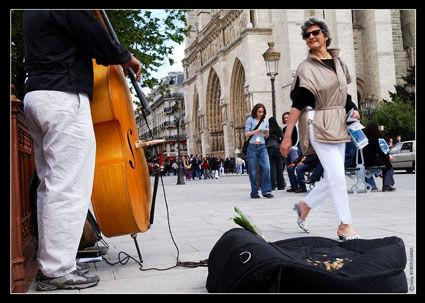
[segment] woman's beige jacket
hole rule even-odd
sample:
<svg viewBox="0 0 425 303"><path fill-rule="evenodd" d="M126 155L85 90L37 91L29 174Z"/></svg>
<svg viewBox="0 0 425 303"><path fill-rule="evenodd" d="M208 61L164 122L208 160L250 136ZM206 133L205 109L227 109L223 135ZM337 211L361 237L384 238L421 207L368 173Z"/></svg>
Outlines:
<svg viewBox="0 0 425 303"><path fill-rule="evenodd" d="M346 127L346 113L345 109L347 94L347 86L351 81L347 66L338 59L339 49L327 49L334 61L336 72L324 63L310 51L307 58L298 67L291 89L291 97L292 99L297 78L299 79L299 87L303 87L309 90L315 96L315 113L313 123L315 141L325 143L338 143L349 142L350 140ZM311 154L314 150L309 141L308 128L308 115L305 108L300 115L299 124L299 131L301 148L304 155Z"/></svg>

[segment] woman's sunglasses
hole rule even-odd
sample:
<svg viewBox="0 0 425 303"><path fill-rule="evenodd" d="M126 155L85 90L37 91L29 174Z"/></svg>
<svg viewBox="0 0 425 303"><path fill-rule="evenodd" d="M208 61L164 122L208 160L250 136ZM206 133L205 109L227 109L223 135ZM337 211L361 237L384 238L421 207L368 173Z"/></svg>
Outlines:
<svg viewBox="0 0 425 303"><path fill-rule="evenodd" d="M310 37L311 34L313 34L313 36L317 36L321 31L321 29L317 29L319 30L310 31L312 32L307 32L304 34L303 35L303 39L305 40Z"/></svg>

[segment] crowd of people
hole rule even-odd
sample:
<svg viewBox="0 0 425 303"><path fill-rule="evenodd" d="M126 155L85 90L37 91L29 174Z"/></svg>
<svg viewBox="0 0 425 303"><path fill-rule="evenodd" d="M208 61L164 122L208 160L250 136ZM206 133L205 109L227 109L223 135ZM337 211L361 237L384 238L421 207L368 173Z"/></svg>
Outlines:
<svg viewBox="0 0 425 303"><path fill-rule="evenodd" d="M182 157L182 167L186 181L206 179L217 179L226 174L244 174L246 170L245 160L239 154L236 158L230 157L223 159L214 154L207 154L203 157L198 154L192 154L189 156L186 155ZM164 176L176 176L178 172L178 161L174 158L172 159L168 158L163 161L159 161L161 157L157 157L148 162L151 176L155 174L155 169L159 167L161 162L160 173Z"/></svg>
<svg viewBox="0 0 425 303"><path fill-rule="evenodd" d="M308 191L307 184L311 189L323 176L323 167L316 153L305 155L301 152L297 131L292 132L292 142L295 142L287 157L283 156L279 149L290 113L286 111L282 116L282 129L274 117L269 118L270 135L265 141L269 165L269 176L272 190L286 190L287 192L304 193ZM182 169L186 181L197 180L215 179L228 174L243 174L248 172L245 154L241 153L234 157L221 158L214 154L207 154L203 157L199 154L186 155L182 157ZM382 170L378 170L374 176L366 178L366 182L370 184L373 192L379 190L374 177L383 177L382 191L394 191L394 171L391 165L392 156L383 152L379 145L378 139L384 137L374 121L363 130L370 143L363 150L364 166L386 166ZM148 162L151 176L155 174L155 169L159 168L161 162L160 174L164 176L177 176L178 170L178 162L176 158L170 158L160 161L160 157L155 157ZM344 168L356 167L356 156L357 148L353 140L346 143L345 149ZM261 187L261 182L263 171L257 163L256 185ZM284 176L285 167L290 185L288 187ZM387 143L391 150L393 146L391 137ZM398 135L397 143L402 139Z"/></svg>

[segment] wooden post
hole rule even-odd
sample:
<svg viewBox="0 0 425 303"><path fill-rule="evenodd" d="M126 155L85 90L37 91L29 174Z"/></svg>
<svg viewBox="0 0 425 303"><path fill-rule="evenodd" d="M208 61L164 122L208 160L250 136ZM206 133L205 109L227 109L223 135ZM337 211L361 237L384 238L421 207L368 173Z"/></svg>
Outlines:
<svg viewBox="0 0 425 303"><path fill-rule="evenodd" d="M11 95L11 154L11 178L11 193L12 197L11 202L11 274L11 292L18 293L28 292L27 291L37 272L37 264L36 260L37 250L37 240L35 234L33 219L34 214L32 214L30 196L30 181L35 168L32 145L32 140L26 126L25 118L22 109L23 102Z"/></svg>

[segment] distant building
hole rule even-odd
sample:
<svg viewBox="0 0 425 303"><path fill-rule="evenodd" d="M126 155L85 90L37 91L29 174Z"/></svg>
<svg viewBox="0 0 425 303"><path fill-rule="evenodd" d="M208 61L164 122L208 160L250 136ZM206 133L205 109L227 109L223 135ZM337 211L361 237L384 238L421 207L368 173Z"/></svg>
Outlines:
<svg viewBox="0 0 425 303"><path fill-rule="evenodd" d="M136 122L140 139L152 140L149 128L151 131L154 139L164 139L167 141L159 145L159 151L164 152L163 156L174 157L177 155L177 130L173 115L174 111L173 105L176 104L180 109L182 118L180 125L180 143L181 155L186 155L187 151L186 143L185 120L185 115L184 111L185 105L184 101L183 84L184 77L183 72L170 72L167 76L162 79L161 83L152 90L148 97L153 100L149 105L151 112L147 117L148 127L142 115L140 107L136 112ZM154 147L147 147L151 155L155 155L153 151ZM168 92L162 92L160 88L164 88L168 85Z"/></svg>

